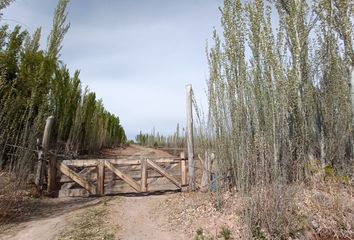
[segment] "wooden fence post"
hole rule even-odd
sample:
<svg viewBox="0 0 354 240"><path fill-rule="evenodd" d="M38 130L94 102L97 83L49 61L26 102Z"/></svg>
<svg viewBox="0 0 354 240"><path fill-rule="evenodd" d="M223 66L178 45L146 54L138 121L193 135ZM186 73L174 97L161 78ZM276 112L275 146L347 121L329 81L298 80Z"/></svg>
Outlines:
<svg viewBox="0 0 354 240"><path fill-rule="evenodd" d="M51 129L54 121L54 118L55 117L51 116L47 118L43 136L42 145L38 153L38 161L36 174L35 183L36 184L38 188L42 189L43 185L43 181L45 169L43 165L45 165L43 163L46 159L49 146L50 140ZM51 173L51 178L48 180L51 181L54 179L54 185L53 182L48 183L51 187L56 185L55 184L55 179L56 173L52 172ZM50 166L51 171L55 171L55 167L51 168ZM54 161L55 161L56 158L49 158ZM52 162L48 165L52 166Z"/></svg>
<svg viewBox="0 0 354 240"><path fill-rule="evenodd" d="M193 138L193 122L192 101L192 86L193 85L190 84L186 85L186 106L187 126L187 140L188 160L189 186L190 190L195 191L195 164L194 159Z"/></svg>
<svg viewBox="0 0 354 240"><path fill-rule="evenodd" d="M56 161L56 156L50 156L49 160L48 169L48 182L47 191L49 194L53 193L56 189L57 188L57 184L56 177L57 179Z"/></svg>
<svg viewBox="0 0 354 240"><path fill-rule="evenodd" d="M186 186L187 184L187 176L186 159L185 152L181 152L180 156L181 160L181 183L182 187Z"/></svg>
<svg viewBox="0 0 354 240"><path fill-rule="evenodd" d="M147 167L147 159L145 158L141 160L141 192L147 192L147 180L148 176Z"/></svg>
<svg viewBox="0 0 354 240"><path fill-rule="evenodd" d="M105 171L105 166L104 162L100 162L97 167L97 187L96 191L97 195L102 196L104 195L104 189Z"/></svg>
<svg viewBox="0 0 354 240"><path fill-rule="evenodd" d="M354 128L354 63L352 63L352 65L350 67L350 86L351 96L352 112L353 113L352 116L352 125ZM352 156L354 153L354 140L352 143Z"/></svg>
<svg viewBox="0 0 354 240"><path fill-rule="evenodd" d="M354 113L354 62L353 64L350 68L350 76L351 76L350 82L351 90L350 88L351 92L351 97L352 109ZM354 123L354 118L353 121Z"/></svg>

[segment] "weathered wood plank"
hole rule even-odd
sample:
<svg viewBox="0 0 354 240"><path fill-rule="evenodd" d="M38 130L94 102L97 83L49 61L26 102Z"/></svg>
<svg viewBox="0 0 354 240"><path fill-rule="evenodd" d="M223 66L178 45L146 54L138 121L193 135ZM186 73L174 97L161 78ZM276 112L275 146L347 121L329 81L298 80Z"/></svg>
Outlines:
<svg viewBox="0 0 354 240"><path fill-rule="evenodd" d="M78 160L64 160L61 162L68 166L83 167L96 167L100 162L104 161L108 161L113 164L116 165L126 166L131 165L140 165L141 163L141 159L137 160L125 159L82 159ZM172 159L173 158L160 158L155 161L155 162L160 163L178 163L182 160L176 158Z"/></svg>
<svg viewBox="0 0 354 240"><path fill-rule="evenodd" d="M76 160L64 160L61 162L67 166L84 167L97 167L100 161L96 159L80 159Z"/></svg>
<svg viewBox="0 0 354 240"><path fill-rule="evenodd" d="M187 171L186 160L184 159L182 159L181 164L181 184L182 186L186 186L187 184Z"/></svg>
<svg viewBox="0 0 354 240"><path fill-rule="evenodd" d="M157 178L161 178L165 176L162 176L153 169L149 169L148 171L147 178L150 179ZM120 178L113 173L109 171L108 173L106 170L105 175L105 182L117 179ZM130 173L129 175L132 179L136 181L140 181L141 179L141 172L137 172L133 173ZM84 177L84 179L88 181L93 182L97 181L97 173L94 173L88 177ZM68 183L73 182L73 180L65 175L62 175L60 181L60 183ZM178 171L177 171L174 173L169 174L173 176L176 178L181 178L180 172Z"/></svg>
<svg viewBox="0 0 354 240"><path fill-rule="evenodd" d="M56 190L57 186L57 180L56 161L56 156L52 156L49 158L48 171L48 183L47 190L50 194Z"/></svg>
<svg viewBox="0 0 354 240"><path fill-rule="evenodd" d="M178 187L181 188L181 184L178 181L178 180L168 173L162 168L153 161L149 159L147 159L147 163L157 171L168 179L174 184Z"/></svg>
<svg viewBox="0 0 354 240"><path fill-rule="evenodd" d="M84 179L77 173L70 169L69 167L62 163L58 162L57 163L57 169L70 178L81 186L87 190L92 194L96 194L96 190L94 185Z"/></svg>
<svg viewBox="0 0 354 240"><path fill-rule="evenodd" d="M51 131L54 120L54 116L51 116L47 118L42 141L42 147L38 152L38 160L35 181L36 186L40 189L42 189L43 183L43 179L45 174L45 170L43 162L44 162L47 156L48 148L49 147ZM50 184L51 186L55 185L55 183L51 182ZM51 180L53 179L52 177Z"/></svg>
<svg viewBox="0 0 354 240"><path fill-rule="evenodd" d="M192 102L192 86L193 85L190 84L186 85L186 107L187 127L187 140L188 162L189 167L188 171L189 177L189 186L192 191L196 190L195 189L195 164L194 159L193 138L193 123Z"/></svg>
<svg viewBox="0 0 354 240"><path fill-rule="evenodd" d="M59 191L59 193L58 197L87 197L89 196L89 192L85 189L63 189Z"/></svg>
<svg viewBox="0 0 354 240"><path fill-rule="evenodd" d="M89 167L85 168L78 173L81 177L88 181L96 181L97 177L96 167ZM60 182L61 183L72 182L72 179L71 179L65 175L61 175Z"/></svg>
<svg viewBox="0 0 354 240"><path fill-rule="evenodd" d="M147 180L148 176L147 165L147 160L145 159L143 159L141 163L141 192L147 192Z"/></svg>
<svg viewBox="0 0 354 240"><path fill-rule="evenodd" d="M104 194L104 188L105 172L105 166L103 162L97 166L97 193L99 196L103 196Z"/></svg>
<svg viewBox="0 0 354 240"><path fill-rule="evenodd" d="M61 190L70 189L75 188L73 187L77 184L70 179L72 181L68 182L67 182L61 185Z"/></svg>
<svg viewBox="0 0 354 240"><path fill-rule="evenodd" d="M140 186L131 178L127 175L122 172L118 169L109 161L105 161L105 166L109 169L119 177L126 182L133 188L138 192L140 192Z"/></svg>

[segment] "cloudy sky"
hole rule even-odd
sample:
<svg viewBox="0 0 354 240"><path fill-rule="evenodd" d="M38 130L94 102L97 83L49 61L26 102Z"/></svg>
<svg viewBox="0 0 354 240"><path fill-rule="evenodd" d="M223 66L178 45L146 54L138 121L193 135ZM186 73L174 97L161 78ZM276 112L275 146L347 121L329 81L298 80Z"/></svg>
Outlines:
<svg viewBox="0 0 354 240"><path fill-rule="evenodd" d="M205 51L206 44L211 38L213 27L220 28L220 16L218 8L223 0L106 0L102 1L94 0L71 0L68 9L68 17L71 27L64 40L61 59L72 72L77 69L81 70L81 81L86 85L102 99L107 110L119 116L129 138L133 139L139 131L150 132L153 127L158 131L164 134L171 134L178 123L185 125L185 85L189 83L193 84L194 91L197 99L206 107L205 92L208 69ZM57 3L55 0L17 0L4 11L3 20L12 25L18 23L33 33L37 27L42 26L42 48L46 48L46 42L51 26L53 13Z"/></svg>

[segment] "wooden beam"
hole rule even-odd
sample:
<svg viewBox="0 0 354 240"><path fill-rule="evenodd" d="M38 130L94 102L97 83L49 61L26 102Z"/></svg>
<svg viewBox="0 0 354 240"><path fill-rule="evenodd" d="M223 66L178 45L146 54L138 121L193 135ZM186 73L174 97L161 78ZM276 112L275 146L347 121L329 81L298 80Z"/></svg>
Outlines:
<svg viewBox="0 0 354 240"><path fill-rule="evenodd" d="M189 167L188 171L189 175L189 186L192 191L195 191L195 164L194 159L193 138L193 122L192 101L192 86L193 85L190 84L186 85L186 107L187 127L187 140L188 162Z"/></svg>
<svg viewBox="0 0 354 240"><path fill-rule="evenodd" d="M148 177L147 164L147 160L145 159L143 159L141 165L141 192L147 192L147 181Z"/></svg>
<svg viewBox="0 0 354 240"><path fill-rule="evenodd" d="M178 180L168 173L162 168L154 162L152 160L148 159L147 158L147 163L157 171L168 179L174 184L178 187L181 188L181 184L178 181Z"/></svg>
<svg viewBox="0 0 354 240"><path fill-rule="evenodd" d="M352 113L354 113L354 62L352 62L352 64L350 68L351 77L350 82L351 101L352 109ZM351 144L352 150L352 155L354 151L354 142L353 140ZM354 126L354 114L352 114L352 126Z"/></svg>
<svg viewBox="0 0 354 240"><path fill-rule="evenodd" d="M96 194L96 190L94 185L84 179L77 173L72 170L67 166L65 164L57 162L57 169L70 178L78 184L87 190L92 194Z"/></svg>
<svg viewBox="0 0 354 240"><path fill-rule="evenodd" d="M43 162L45 161L50 141L50 136L52 127L54 120L54 118L55 117L51 116L47 118L42 141L42 145L39 151L38 152L38 160L36 173L35 182L38 188L42 190L43 182L43 181L45 170ZM51 183L51 186L53 186L53 183Z"/></svg>
<svg viewBox="0 0 354 240"><path fill-rule="evenodd" d="M122 172L118 169L109 161L105 161L105 166L109 169L119 177L127 183L138 192L140 192L140 186L131 178L127 175Z"/></svg>
<svg viewBox="0 0 354 240"><path fill-rule="evenodd" d="M162 175L154 169L155 168L150 167L151 170L148 169L148 185L149 185L155 182L160 178L164 178L165 176ZM171 170L180 164L170 164L168 170L165 166L164 170L167 171L169 171L171 176L175 177L176 179L180 179L181 177L179 173L177 174L173 174Z"/></svg>
<svg viewBox="0 0 354 240"><path fill-rule="evenodd" d="M181 161L181 183L182 187L187 185L187 170L186 161L187 160L183 159Z"/></svg>
<svg viewBox="0 0 354 240"><path fill-rule="evenodd" d="M67 166L84 167L97 167L100 161L97 159L82 159L78 160L64 160L61 162Z"/></svg>
<svg viewBox="0 0 354 240"><path fill-rule="evenodd" d="M157 173L156 170L152 169L148 169L148 173L147 176L148 180L151 179L162 178L161 174ZM117 179L119 179L113 172L114 177L112 180L111 173L112 172L105 172L105 181L106 183L109 181ZM137 172L139 173L132 173L128 175L132 178L132 179L136 181L140 181L141 179L141 172ZM65 175L62 175L60 181L60 183L71 183L74 181ZM84 179L88 181L93 182L97 181L97 174L94 174L88 177L83 177ZM178 170L178 173L170 174L171 175L178 179L182 178ZM149 180L148 183L149 185Z"/></svg>
<svg viewBox="0 0 354 240"><path fill-rule="evenodd" d="M87 197L89 196L89 192L85 189L81 189L83 188L79 189L63 189L59 191L58 197Z"/></svg>
<svg viewBox="0 0 354 240"><path fill-rule="evenodd" d="M47 192L51 194L51 193L55 191L57 186L57 182L56 177L57 177L56 164L56 156L52 156L49 158L48 171L48 181Z"/></svg>
<svg viewBox="0 0 354 240"><path fill-rule="evenodd" d="M352 106L352 110L354 113L354 64L353 62L350 68L350 76L351 74L350 83L351 99ZM353 117L353 124L354 122L354 115Z"/></svg>
<svg viewBox="0 0 354 240"><path fill-rule="evenodd" d="M103 162L101 162L97 167L97 195L102 196L104 195L104 188L105 172L105 166Z"/></svg>
<svg viewBox="0 0 354 240"><path fill-rule="evenodd" d="M94 167L98 166L99 163L103 161L108 161L113 164L116 165L125 166L136 165L140 165L141 163L141 159L137 160L123 159L82 159L78 160L64 160L61 162L68 166L83 167ZM182 160L176 158L172 159L173 158L160 158L155 160L155 162L160 163L178 163Z"/></svg>

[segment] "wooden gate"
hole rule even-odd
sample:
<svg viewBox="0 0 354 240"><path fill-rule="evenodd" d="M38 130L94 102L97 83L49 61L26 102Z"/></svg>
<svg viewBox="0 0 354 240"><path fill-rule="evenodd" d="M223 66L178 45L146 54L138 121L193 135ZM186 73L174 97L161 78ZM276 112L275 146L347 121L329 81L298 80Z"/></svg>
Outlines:
<svg viewBox="0 0 354 240"><path fill-rule="evenodd" d="M59 192L59 196L71 196L94 195L102 196L109 194L115 194L123 192L143 192L165 190L171 190L180 189L187 185L187 169L186 164L187 160L182 153L180 158L162 158L140 157L137 159L95 159L73 160L65 160L56 162L56 170L63 174L58 182L60 182L61 188ZM162 177L166 183L154 186ZM174 185L174 189L168 189L168 183ZM56 175L55 172L49 175Z"/></svg>
<svg viewBox="0 0 354 240"><path fill-rule="evenodd" d="M46 122L43 138L42 145L38 151L38 159L35 183L39 189L43 189L43 181L45 174L44 162L48 161L48 175L47 190L49 194L54 193L58 186L58 182L60 183L62 190L69 190L62 196L67 196L82 195L86 194L91 195L97 195L114 194L112 187L118 181L122 181L129 185L130 188L137 192L146 192L150 190L156 179L162 177L166 179L179 189L187 185L187 160L182 153L180 158L160 158L120 159L100 159L70 160L56 161L54 157L48 158L48 149L51 129L54 119L51 115ZM193 152L193 125L192 102L192 85L186 85L187 99L187 139L188 161L188 185L191 190L195 190L195 166ZM76 185L81 187L80 191L70 191ZM57 179L58 171L64 175L59 180ZM153 190L160 190L158 188Z"/></svg>

